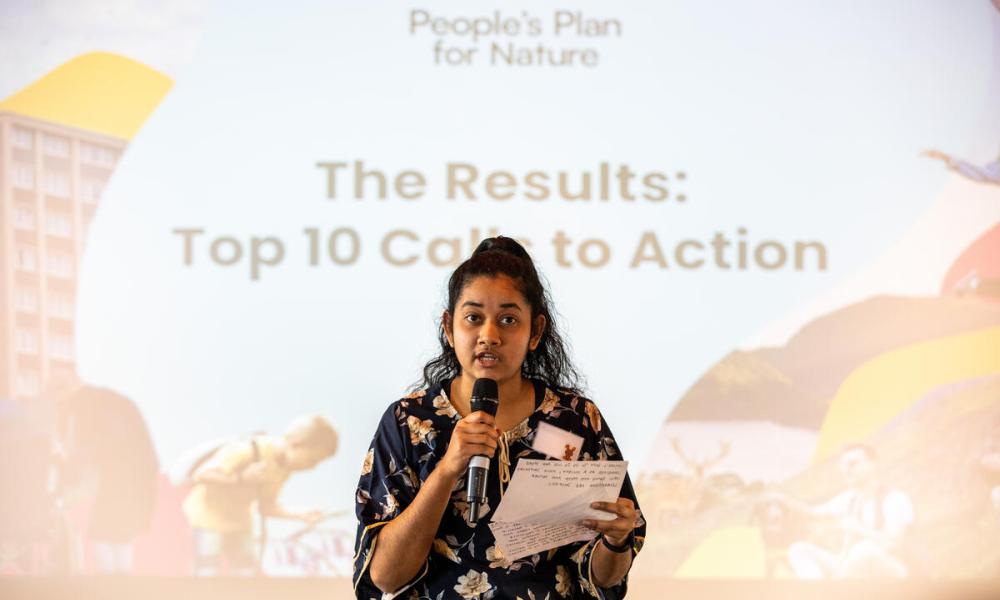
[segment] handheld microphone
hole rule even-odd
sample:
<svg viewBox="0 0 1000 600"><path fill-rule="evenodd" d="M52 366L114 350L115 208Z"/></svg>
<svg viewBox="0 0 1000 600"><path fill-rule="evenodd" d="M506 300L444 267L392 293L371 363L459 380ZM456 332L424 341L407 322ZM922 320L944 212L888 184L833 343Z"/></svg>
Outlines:
<svg viewBox="0 0 1000 600"><path fill-rule="evenodd" d="M490 460L487 456L478 455L472 457L469 464L466 488L470 514L469 522L474 523L478 522L480 509L485 499ZM497 382L491 379L483 378L475 380L470 404L472 412L483 411L495 417L498 405L498 389Z"/></svg>

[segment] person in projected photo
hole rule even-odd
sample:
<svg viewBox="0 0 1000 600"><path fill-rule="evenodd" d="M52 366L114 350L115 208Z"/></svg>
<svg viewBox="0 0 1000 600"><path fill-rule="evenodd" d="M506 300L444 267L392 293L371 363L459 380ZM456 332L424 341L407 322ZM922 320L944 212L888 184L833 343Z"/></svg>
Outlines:
<svg viewBox="0 0 1000 600"><path fill-rule="evenodd" d="M810 541L797 541L788 548L788 560L795 574L802 579L855 578L903 578L909 573L902 556L905 535L915 519L913 504L908 494L900 490L887 488L879 476L876 451L873 447L861 444L846 446L841 452L838 465L848 485L847 489L821 505L804 507L806 515L818 519L834 519L839 541L837 548L824 547Z"/></svg>
<svg viewBox="0 0 1000 600"><path fill-rule="evenodd" d="M150 530L156 502L156 485L159 463L145 418L133 400L110 389L87 385L74 373L66 373L52 384L51 396L56 402L58 441L56 451L58 470L57 489L59 509L65 514L84 518L72 532L83 547L82 556L75 556L74 543L69 543L67 569L69 573L129 574L134 571L136 539Z"/></svg>
<svg viewBox="0 0 1000 600"><path fill-rule="evenodd" d="M414 392L388 406L364 460L356 494L358 525L354 574L356 597L366 599L401 595L424 598L509 598L624 597L626 590L626 576L644 540L645 527L630 480L626 477L617 501L592 505L607 514L607 519L582 522L596 533L590 541L574 543L511 561L501 553L489 528L489 518L520 459L623 460L610 428L593 402L580 395L579 378L554 320L551 301L526 250L518 242L503 236L485 240L451 275L439 332L440 353L423 367L423 379ZM470 523L464 483L470 458L476 454L491 457L485 503L478 521ZM495 418L484 411L471 412L470 401L474 382L482 377L497 381L500 404ZM538 450L556 441L563 455L551 456Z"/></svg>
<svg viewBox="0 0 1000 600"><path fill-rule="evenodd" d="M780 573L788 572L791 568L788 558L788 548L802 536L802 526L799 514L780 493L765 493L755 505L751 517L751 523L758 527L765 551L765 579L775 579Z"/></svg>
<svg viewBox="0 0 1000 600"><path fill-rule="evenodd" d="M330 423L322 416L308 416L296 420L282 437L259 435L224 443L199 460L191 469L190 479L193 486L183 502L183 510L193 530L195 544L194 571L196 575L213 575L225 572L237 575L255 574L259 563L254 545L253 509L255 505L262 518L273 517L300 520L311 525L324 518L325 513L318 510L295 511L283 507L278 500L281 488L292 474L312 468L335 453L338 445L338 435Z"/></svg>

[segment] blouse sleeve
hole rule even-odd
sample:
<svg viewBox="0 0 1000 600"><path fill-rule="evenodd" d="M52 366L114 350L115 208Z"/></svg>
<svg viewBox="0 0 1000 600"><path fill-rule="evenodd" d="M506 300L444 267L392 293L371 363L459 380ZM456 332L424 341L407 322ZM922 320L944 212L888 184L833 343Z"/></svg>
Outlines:
<svg viewBox="0 0 1000 600"><path fill-rule="evenodd" d="M410 445L405 413L400 403L396 402L384 413L364 461L356 494L356 514L359 522L356 540L354 563L354 587L357 598L367 599L393 596L409 588L426 573L427 566L411 581L392 594L383 595L382 591L372 582L368 570L376 545L380 529L398 515L413 501L420 486L420 479L409 463Z"/></svg>
<svg viewBox="0 0 1000 600"><path fill-rule="evenodd" d="M587 428L583 458L589 460L623 460L616 441L598 409L592 401L586 400L584 421L583 426ZM579 568L578 576L581 586L590 596L604 600L618 600L625 597L627 589L627 573L617 585L604 588L595 585L592 573L592 563L593 553L600 540L599 535L578 550L573 556ZM634 532L634 540L630 549L633 560L642 548L645 536L646 524L641 512L630 478L627 473L618 497L630 498L639 514Z"/></svg>

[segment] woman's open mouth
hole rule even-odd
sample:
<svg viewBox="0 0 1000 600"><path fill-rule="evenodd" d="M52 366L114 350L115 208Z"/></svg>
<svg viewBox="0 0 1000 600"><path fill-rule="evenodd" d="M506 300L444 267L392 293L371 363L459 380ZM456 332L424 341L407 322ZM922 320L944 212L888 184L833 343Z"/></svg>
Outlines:
<svg viewBox="0 0 1000 600"><path fill-rule="evenodd" d="M492 367L496 365L499 360L499 356L494 353L490 352L483 352L475 355L475 360L480 366L485 367Z"/></svg>

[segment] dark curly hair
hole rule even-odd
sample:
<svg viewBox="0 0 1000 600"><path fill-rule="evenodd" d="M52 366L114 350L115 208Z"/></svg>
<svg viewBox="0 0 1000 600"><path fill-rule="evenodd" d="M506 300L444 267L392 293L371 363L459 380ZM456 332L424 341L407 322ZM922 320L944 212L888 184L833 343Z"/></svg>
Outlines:
<svg viewBox="0 0 1000 600"><path fill-rule="evenodd" d="M503 274L511 278L530 306L532 323L538 315L544 315L546 325L537 347L528 353L522 368L522 377L543 380L549 387L565 389L577 393L581 392L581 376L573 365L565 342L559 331L551 307L552 303L530 256L523 246L511 238L500 236L483 240L468 259L458 266L449 279L446 311L453 316L456 304L463 290L477 276L495 277ZM440 353L424 365L422 381L415 384L414 388L428 387L433 384L458 377L462 371L456 353L449 344L442 325L438 333Z"/></svg>

